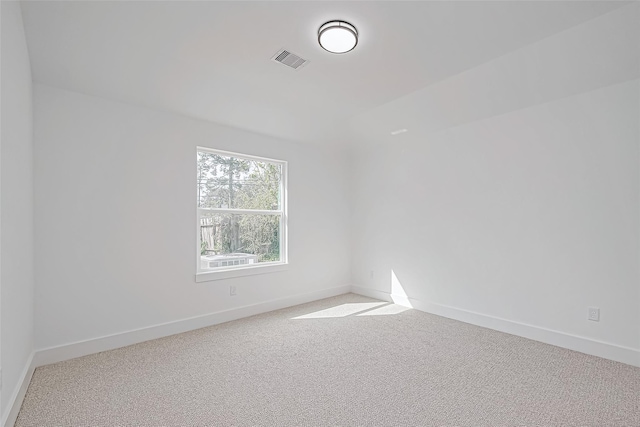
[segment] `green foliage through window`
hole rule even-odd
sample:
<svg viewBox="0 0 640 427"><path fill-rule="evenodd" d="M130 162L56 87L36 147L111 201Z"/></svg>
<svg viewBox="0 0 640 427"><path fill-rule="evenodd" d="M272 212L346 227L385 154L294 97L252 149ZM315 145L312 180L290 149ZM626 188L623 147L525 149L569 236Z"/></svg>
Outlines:
<svg viewBox="0 0 640 427"><path fill-rule="evenodd" d="M198 151L197 170L198 207L203 208L278 211L281 205L282 164L238 158L209 152ZM276 261L280 260L280 215L262 214L249 214L203 211L200 225L201 255L220 255L234 253L244 253L256 255L259 262Z"/></svg>

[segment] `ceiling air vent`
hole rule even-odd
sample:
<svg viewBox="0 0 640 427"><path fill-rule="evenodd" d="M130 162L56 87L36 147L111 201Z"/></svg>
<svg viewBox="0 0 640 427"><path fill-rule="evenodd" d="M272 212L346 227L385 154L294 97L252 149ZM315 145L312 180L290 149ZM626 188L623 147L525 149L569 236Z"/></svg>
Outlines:
<svg viewBox="0 0 640 427"><path fill-rule="evenodd" d="M294 69L298 69L302 67L310 61L303 59L297 55L290 52L284 49L282 49L272 57L272 60L283 64L289 67Z"/></svg>

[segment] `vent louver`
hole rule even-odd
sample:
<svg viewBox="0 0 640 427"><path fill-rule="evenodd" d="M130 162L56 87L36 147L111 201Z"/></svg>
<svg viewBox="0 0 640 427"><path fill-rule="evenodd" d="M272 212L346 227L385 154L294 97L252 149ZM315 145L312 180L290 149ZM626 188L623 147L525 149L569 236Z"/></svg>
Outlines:
<svg viewBox="0 0 640 427"><path fill-rule="evenodd" d="M271 59L275 61L294 69L299 69L307 63L308 61L284 49L282 49Z"/></svg>

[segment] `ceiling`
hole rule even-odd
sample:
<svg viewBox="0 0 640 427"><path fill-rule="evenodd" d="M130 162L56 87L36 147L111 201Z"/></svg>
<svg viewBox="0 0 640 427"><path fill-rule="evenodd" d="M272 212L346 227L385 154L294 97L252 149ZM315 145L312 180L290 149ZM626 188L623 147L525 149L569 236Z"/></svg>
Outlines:
<svg viewBox="0 0 640 427"><path fill-rule="evenodd" d="M22 4L34 81L65 89L177 113L296 141L323 144L348 144L359 135L352 132L353 122L398 100L426 90L463 72L618 8L625 3L588 1L582 2L513 1L509 2L325 2L48 2L29 1ZM316 41L318 26L331 19L341 19L353 23L361 34L355 51L342 55L329 54ZM296 71L269 60L282 47L310 61L306 66ZM386 115L377 113L375 119L378 124Z"/></svg>

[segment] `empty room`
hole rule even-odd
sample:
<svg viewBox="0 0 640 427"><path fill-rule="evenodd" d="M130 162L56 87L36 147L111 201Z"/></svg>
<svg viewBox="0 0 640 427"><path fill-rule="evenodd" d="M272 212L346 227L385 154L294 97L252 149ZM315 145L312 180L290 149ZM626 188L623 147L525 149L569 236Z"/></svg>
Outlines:
<svg viewBox="0 0 640 427"><path fill-rule="evenodd" d="M225 427L229 426L640 427L640 1L11 1L1 0L0 269L0 427Z"/></svg>

